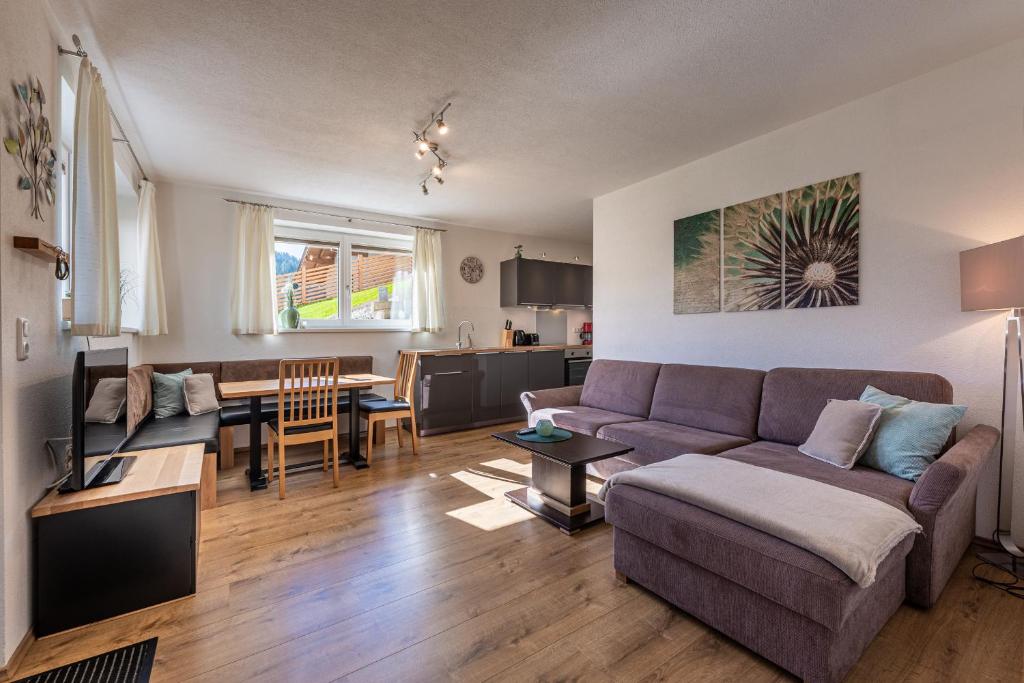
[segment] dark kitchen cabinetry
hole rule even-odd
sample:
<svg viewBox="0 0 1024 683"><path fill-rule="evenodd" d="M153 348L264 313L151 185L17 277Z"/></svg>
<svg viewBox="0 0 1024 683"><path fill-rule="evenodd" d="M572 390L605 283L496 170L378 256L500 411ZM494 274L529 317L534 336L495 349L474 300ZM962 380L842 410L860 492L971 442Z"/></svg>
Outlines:
<svg viewBox="0 0 1024 683"><path fill-rule="evenodd" d="M502 373L502 358L505 354L498 352L486 352L468 356L475 360L474 391L472 410L472 423L481 423L499 419L503 416L501 387Z"/></svg>
<svg viewBox="0 0 1024 683"><path fill-rule="evenodd" d="M502 370L501 383L501 417L511 419L526 419L526 410L520 399L520 393L529 390L529 358L535 352L516 352L514 353L502 353L501 366Z"/></svg>
<svg viewBox="0 0 1024 683"><path fill-rule="evenodd" d="M592 298L592 266L522 258L514 258L501 263L500 300L501 307L528 306L577 307L590 305Z"/></svg>
<svg viewBox="0 0 1024 683"><path fill-rule="evenodd" d="M525 419L527 412L519 397L523 392L564 386L564 355L562 351L489 352L443 355L424 355L420 357L415 393L418 426L422 435L434 434Z"/></svg>
<svg viewBox="0 0 1024 683"><path fill-rule="evenodd" d="M534 351L524 355L528 356L528 390L532 391L560 387L564 386L565 372L564 355L563 351Z"/></svg>
<svg viewBox="0 0 1024 683"><path fill-rule="evenodd" d="M474 355L451 355L447 356L425 356L421 358L416 407L419 412L418 423L422 431L432 433L472 422L473 410L475 359Z"/></svg>
<svg viewBox="0 0 1024 683"><path fill-rule="evenodd" d="M592 266L568 263L552 263L555 287L553 294L555 307L584 307L591 298Z"/></svg>

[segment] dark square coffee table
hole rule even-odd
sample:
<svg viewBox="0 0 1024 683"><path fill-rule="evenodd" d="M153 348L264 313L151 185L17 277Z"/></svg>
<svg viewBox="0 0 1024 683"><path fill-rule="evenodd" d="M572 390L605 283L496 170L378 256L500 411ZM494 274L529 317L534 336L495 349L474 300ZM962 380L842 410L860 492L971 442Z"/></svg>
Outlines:
<svg viewBox="0 0 1024 683"><path fill-rule="evenodd" d="M586 464L631 452L632 447L574 432L572 439L551 443L531 442L518 439L514 430L492 434L495 438L530 452L532 456L532 486L507 492L504 496L514 503L553 524L565 533L572 534L590 524L603 520L604 506L586 494Z"/></svg>

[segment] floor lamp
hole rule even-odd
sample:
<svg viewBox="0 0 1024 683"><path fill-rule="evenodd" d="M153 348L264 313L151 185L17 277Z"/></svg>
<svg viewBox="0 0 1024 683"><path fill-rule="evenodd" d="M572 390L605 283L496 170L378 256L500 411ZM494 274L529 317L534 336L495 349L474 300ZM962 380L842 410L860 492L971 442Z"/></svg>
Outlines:
<svg viewBox="0 0 1024 683"><path fill-rule="evenodd" d="M1007 453L1006 444L1007 425L1016 430L1016 412L1007 418L1007 390L1015 384L1014 392L1020 391L1022 409L1024 409L1024 357L1022 353L1022 309L1024 305L1024 236L960 252L961 305L963 311L1008 310L1004 338L1004 354L999 483L997 497L997 526L994 539L1008 556L983 558L1011 572L1020 578L1024 578L1024 552L1013 539L1013 474L1017 467L1024 467L1024 463L1019 463L1015 452ZM1009 486L1004 498L1004 474L1010 465ZM1011 352L1016 343L1016 362L1011 362Z"/></svg>

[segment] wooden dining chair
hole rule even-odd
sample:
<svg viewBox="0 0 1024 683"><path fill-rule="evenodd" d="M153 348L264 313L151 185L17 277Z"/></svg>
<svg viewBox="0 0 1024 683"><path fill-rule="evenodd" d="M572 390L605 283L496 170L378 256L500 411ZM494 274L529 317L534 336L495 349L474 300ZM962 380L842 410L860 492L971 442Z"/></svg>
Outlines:
<svg viewBox="0 0 1024 683"><path fill-rule="evenodd" d="M359 405L360 410L367 418L367 439L366 460L369 464L372 458L374 425L379 422L384 422L389 419L396 419L398 444L403 448L403 419L409 419L410 423L413 455L418 454L418 438L413 393L418 353L402 351L400 355L396 379L394 400L380 399L362 399Z"/></svg>
<svg viewBox="0 0 1024 683"><path fill-rule="evenodd" d="M323 470L328 471L328 448L333 445L333 482L335 487L339 486L338 445L338 359L334 358L282 359L279 366L278 417L268 423L268 479L273 482L276 450L279 481L279 499L285 499L285 458L286 446L307 443L323 442Z"/></svg>

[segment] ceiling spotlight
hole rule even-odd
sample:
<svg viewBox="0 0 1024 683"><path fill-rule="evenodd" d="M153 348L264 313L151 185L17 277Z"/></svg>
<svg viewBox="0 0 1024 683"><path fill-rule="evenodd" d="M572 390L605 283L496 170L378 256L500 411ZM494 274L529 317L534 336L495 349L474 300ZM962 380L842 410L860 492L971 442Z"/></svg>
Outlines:
<svg viewBox="0 0 1024 683"><path fill-rule="evenodd" d="M435 178L440 178L442 174L443 170L442 162L435 165L431 170L431 171Z"/></svg>
<svg viewBox="0 0 1024 683"><path fill-rule="evenodd" d="M445 135L449 132L449 128L447 124L444 120L439 118L437 122L437 129L439 134Z"/></svg>
<svg viewBox="0 0 1024 683"><path fill-rule="evenodd" d="M415 156L417 159L421 159L425 156L426 152L424 150L420 149L415 152Z"/></svg>
<svg viewBox="0 0 1024 683"><path fill-rule="evenodd" d="M442 177L438 176L437 178L436 176L436 180L439 185L443 185L444 184L444 180Z"/></svg>
<svg viewBox="0 0 1024 683"><path fill-rule="evenodd" d="M423 195L429 195L429 191L425 183L421 183L421 190Z"/></svg>
<svg viewBox="0 0 1024 683"><path fill-rule="evenodd" d="M430 145L428 141L424 139L420 139L418 146L418 150L421 154L420 153L421 158L426 152L430 150Z"/></svg>

